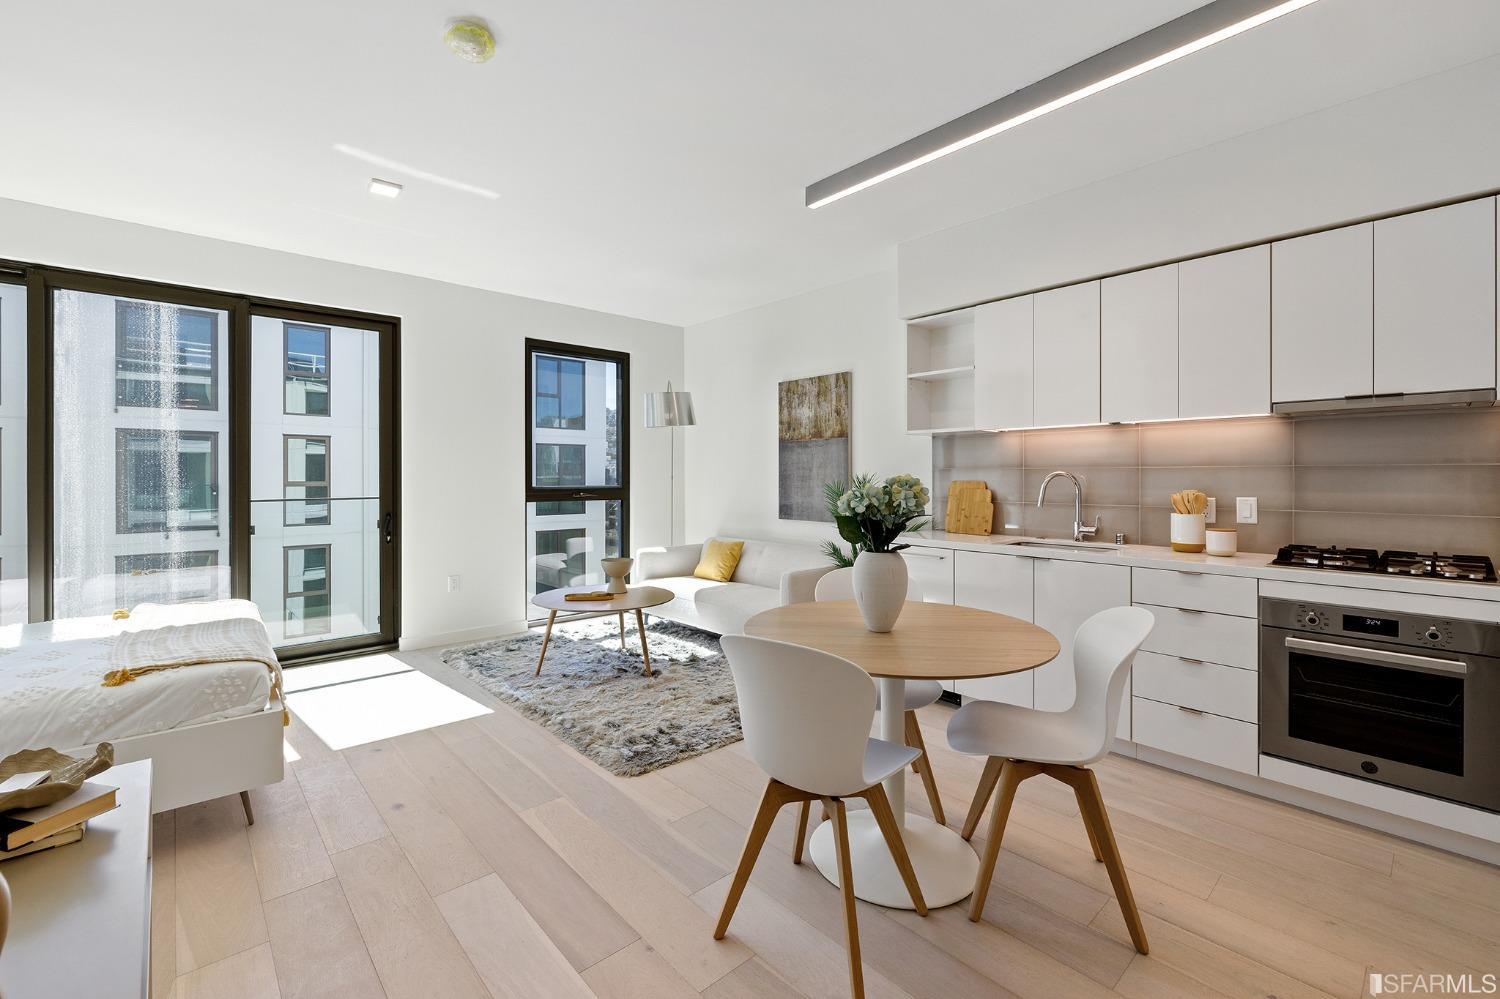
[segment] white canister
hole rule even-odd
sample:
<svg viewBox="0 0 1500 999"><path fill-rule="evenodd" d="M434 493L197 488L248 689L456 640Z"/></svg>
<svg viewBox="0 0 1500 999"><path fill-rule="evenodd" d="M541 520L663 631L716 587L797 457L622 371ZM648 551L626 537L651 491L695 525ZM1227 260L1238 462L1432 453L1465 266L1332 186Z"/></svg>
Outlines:
<svg viewBox="0 0 1500 999"><path fill-rule="evenodd" d="M1206 554L1213 556L1234 556L1237 552L1237 530L1233 528L1206 528Z"/></svg>
<svg viewBox="0 0 1500 999"><path fill-rule="evenodd" d="M1171 547L1174 551L1194 553L1204 552L1205 547L1205 538L1206 518L1204 514L1187 514L1171 513Z"/></svg>

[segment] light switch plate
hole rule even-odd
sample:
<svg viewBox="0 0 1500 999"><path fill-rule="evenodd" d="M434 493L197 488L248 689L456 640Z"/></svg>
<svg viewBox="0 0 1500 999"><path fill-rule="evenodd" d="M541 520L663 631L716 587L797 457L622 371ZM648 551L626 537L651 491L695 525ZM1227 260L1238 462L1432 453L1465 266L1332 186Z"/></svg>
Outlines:
<svg viewBox="0 0 1500 999"><path fill-rule="evenodd" d="M460 576L457 574L452 574L447 576L447 591L450 593L457 592L460 588Z"/></svg>
<svg viewBox="0 0 1500 999"><path fill-rule="evenodd" d="M1243 524L1258 524L1258 497L1237 497L1236 502L1237 522Z"/></svg>
<svg viewBox="0 0 1500 999"><path fill-rule="evenodd" d="M1207 524L1216 524L1216 498L1212 497L1208 497L1205 518Z"/></svg>

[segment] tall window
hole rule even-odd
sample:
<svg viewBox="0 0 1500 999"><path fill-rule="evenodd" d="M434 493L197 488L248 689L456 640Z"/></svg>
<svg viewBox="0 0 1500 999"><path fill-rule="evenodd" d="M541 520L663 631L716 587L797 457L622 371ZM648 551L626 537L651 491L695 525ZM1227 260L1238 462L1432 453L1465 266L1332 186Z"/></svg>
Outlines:
<svg viewBox="0 0 1500 999"><path fill-rule="evenodd" d="M327 526L330 522L329 491L330 437L284 435L284 496L287 501L284 508L284 523L289 526Z"/></svg>
<svg viewBox="0 0 1500 999"><path fill-rule="evenodd" d="M628 354L560 344L526 341L527 389L526 411L528 590L530 596L548 589L601 582L600 559L627 551L628 453Z"/></svg>
<svg viewBox="0 0 1500 999"><path fill-rule="evenodd" d="M169 603L212 598L217 588L217 573L215 569L219 564L219 553L213 550L127 554L115 556L115 603L120 607L129 608L143 602Z"/></svg>
<svg viewBox="0 0 1500 999"><path fill-rule="evenodd" d="M330 328L288 323L284 323L284 412L288 415L330 416L330 346L331 332Z"/></svg>
<svg viewBox="0 0 1500 999"><path fill-rule="evenodd" d="M152 302L122 299L115 302L116 359L115 393L117 406L209 410L217 409L218 312L171 307Z"/></svg>
<svg viewBox="0 0 1500 999"><path fill-rule="evenodd" d="M29 615L27 475L26 471L28 426L27 401L27 290L21 275L0 272L0 625L27 622Z"/></svg>
<svg viewBox="0 0 1500 999"><path fill-rule="evenodd" d="M331 629L330 612L332 591L330 573L331 545L290 546L284 549L284 624L288 638L328 634Z"/></svg>
<svg viewBox="0 0 1500 999"><path fill-rule="evenodd" d="M586 361L553 356L538 356L535 361L535 425L541 428L583 430L586 426L585 385Z"/></svg>
<svg viewBox="0 0 1500 999"><path fill-rule="evenodd" d="M164 532L191 530L213 530L219 526L217 432L122 429L116 431L116 529L118 533Z"/></svg>

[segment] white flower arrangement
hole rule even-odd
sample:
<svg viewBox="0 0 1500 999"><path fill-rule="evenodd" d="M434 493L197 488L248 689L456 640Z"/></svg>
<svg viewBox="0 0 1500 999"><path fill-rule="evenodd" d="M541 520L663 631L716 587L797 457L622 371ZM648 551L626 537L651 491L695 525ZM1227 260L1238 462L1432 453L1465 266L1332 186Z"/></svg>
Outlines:
<svg viewBox="0 0 1500 999"><path fill-rule="evenodd" d="M825 489L830 509L843 539L851 543L854 556L861 550L877 553L898 551L909 546L893 542L904 532L921 529L927 521L918 522L930 500L930 491L915 475L899 474L881 481L865 473L857 477L847 488L831 485ZM845 560L840 551L834 560L843 564Z"/></svg>

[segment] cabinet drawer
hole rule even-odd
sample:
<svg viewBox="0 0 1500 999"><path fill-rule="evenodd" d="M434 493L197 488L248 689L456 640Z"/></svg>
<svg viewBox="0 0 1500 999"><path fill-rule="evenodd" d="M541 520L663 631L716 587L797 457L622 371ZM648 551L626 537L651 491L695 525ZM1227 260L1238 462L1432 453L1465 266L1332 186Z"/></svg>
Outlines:
<svg viewBox="0 0 1500 999"><path fill-rule="evenodd" d="M1205 662L1198 662L1142 651L1135 658L1132 678L1133 692L1138 696L1173 705L1178 705L1249 722L1258 721L1258 672Z"/></svg>
<svg viewBox="0 0 1500 999"><path fill-rule="evenodd" d="M1154 748L1228 769L1254 774L1258 773L1258 725L1207 713L1194 713L1179 707L1138 696L1134 698L1134 740L1137 744Z"/></svg>
<svg viewBox="0 0 1500 999"><path fill-rule="evenodd" d="M1257 619L1166 607L1148 606L1156 619L1155 626L1143 645L1142 650L1253 670L1258 666Z"/></svg>
<svg viewBox="0 0 1500 999"><path fill-rule="evenodd" d="M1132 577L1134 602L1169 607L1183 608L1251 618L1257 617L1258 584L1255 578L1220 575L1187 571L1134 568Z"/></svg>
<svg viewBox="0 0 1500 999"><path fill-rule="evenodd" d="M925 602L952 604L954 600L954 551L946 549L912 546L903 552L910 580L916 583Z"/></svg>

